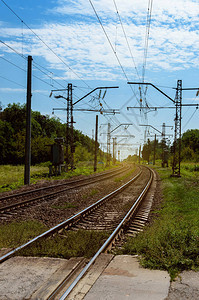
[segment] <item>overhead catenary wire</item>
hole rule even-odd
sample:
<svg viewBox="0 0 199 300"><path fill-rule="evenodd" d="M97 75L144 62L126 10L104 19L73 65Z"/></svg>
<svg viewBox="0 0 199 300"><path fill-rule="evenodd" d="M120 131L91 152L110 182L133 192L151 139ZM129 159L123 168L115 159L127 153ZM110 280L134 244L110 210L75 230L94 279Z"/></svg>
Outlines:
<svg viewBox="0 0 199 300"><path fill-rule="evenodd" d="M134 67L136 71L138 78L140 79L139 73L137 68L133 54L131 50L131 48L129 44L128 40L123 24L122 20L120 16L118 8L115 0L113 0L117 15L121 25L122 29L127 45L128 49L129 49L130 55L134 65Z"/></svg>
<svg viewBox="0 0 199 300"><path fill-rule="evenodd" d="M0 60L1 59L9 63L10 64L11 64L17 68L25 72L27 71L14 63L8 60L4 57L0 56Z"/></svg>
<svg viewBox="0 0 199 300"><path fill-rule="evenodd" d="M149 0L148 3L147 17L146 28L145 40L144 51L143 63L142 70L142 81L144 82L145 73L146 69L146 64L148 52L149 37L151 21L152 12L153 0Z"/></svg>
<svg viewBox="0 0 199 300"><path fill-rule="evenodd" d="M24 21L4 0L0 0L18 19L34 34L48 49L62 62L65 66L79 78L82 82L89 87L89 85L74 71L60 56L49 46L48 45L34 30L32 30L30 26L25 22Z"/></svg>
<svg viewBox="0 0 199 300"><path fill-rule="evenodd" d="M20 53L15 49L6 43L1 40L0 41L3 45L7 47L21 57L25 60L27 61L27 57ZM26 71L27 70L23 69L15 64L11 62L3 57L0 57L1 58L13 65L19 69L20 69L26 72ZM40 78L33 74L33 78L34 77L41 81L50 86L52 86L52 85ZM36 65L35 68L37 68L39 71L39 69ZM52 76L51 79L53 79ZM45 75L47 75L46 73Z"/></svg>
<svg viewBox="0 0 199 300"><path fill-rule="evenodd" d="M199 109L196 107L195 111L193 113L186 123L183 127L182 130L186 129L185 128L191 120L197 111Z"/></svg>
<svg viewBox="0 0 199 300"><path fill-rule="evenodd" d="M110 39L102 23L94 6L91 0L89 0L89 1L94 12L103 31L112 50L122 71L128 83L129 80L127 75L124 69L116 52L113 45L112 44ZM139 102L136 96L135 92L132 87L133 86L129 85L137 100Z"/></svg>
<svg viewBox="0 0 199 300"><path fill-rule="evenodd" d="M15 84L19 86L24 88L25 89L27 88L21 84L18 83L12 80L7 78L0 75L0 79L1 78L5 80Z"/></svg>

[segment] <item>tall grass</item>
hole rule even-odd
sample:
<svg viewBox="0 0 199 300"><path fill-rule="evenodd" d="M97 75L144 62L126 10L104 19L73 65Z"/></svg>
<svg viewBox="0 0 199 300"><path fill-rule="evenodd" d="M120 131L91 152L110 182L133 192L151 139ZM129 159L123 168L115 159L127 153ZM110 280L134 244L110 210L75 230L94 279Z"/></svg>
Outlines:
<svg viewBox="0 0 199 300"><path fill-rule="evenodd" d="M24 166L20 165L15 166L9 165L0 165L0 192L7 191L18 188L19 187L23 185L24 177ZM31 177L31 183L37 182L38 178L44 178L48 172L48 167L44 166L31 166L31 171L30 169Z"/></svg>
<svg viewBox="0 0 199 300"><path fill-rule="evenodd" d="M43 179L47 180L56 179L67 179L73 177L73 176L86 175L86 176L94 173L92 162L89 166L87 162L85 162L85 164L82 162L73 171L66 172L68 173L64 172L59 176L52 176L50 179L48 176L49 171L48 167L48 163L44 163L39 165L31 166L30 172L31 177L30 181L31 183L35 183ZM12 190L20 187L23 186L24 182L24 166L20 165L16 166L8 165L0 165L0 192L2 192ZM97 172L101 172L107 169L103 165L99 165L97 171Z"/></svg>
<svg viewBox="0 0 199 300"><path fill-rule="evenodd" d="M93 231L79 230L77 231L63 231L62 234L54 236L55 237L50 237L42 241L35 243L35 245L25 249L19 252L19 255L30 256L43 256L63 258L67 259L71 257L84 257L89 258L93 256L108 237L110 235L106 232L98 231Z"/></svg>
<svg viewBox="0 0 199 300"><path fill-rule="evenodd" d="M9 224L1 225L0 226L0 248L9 248L16 247L24 243L38 235L47 230L48 228L41 223L40 223L36 221L24 221L22 222L13 222Z"/></svg>
<svg viewBox="0 0 199 300"><path fill-rule="evenodd" d="M199 188L198 181L193 174L189 176L182 172L182 178L173 178L169 176L171 172L167 169L160 168L159 171L162 179L162 183L164 199L160 210L154 212L155 218L152 225L147 227L142 233L138 234L136 238L129 238L122 251L122 253L129 254L134 254L136 253L141 255L141 263L144 267L148 267L154 269L168 270L172 281L180 271L192 269L194 270L199 268Z"/></svg>

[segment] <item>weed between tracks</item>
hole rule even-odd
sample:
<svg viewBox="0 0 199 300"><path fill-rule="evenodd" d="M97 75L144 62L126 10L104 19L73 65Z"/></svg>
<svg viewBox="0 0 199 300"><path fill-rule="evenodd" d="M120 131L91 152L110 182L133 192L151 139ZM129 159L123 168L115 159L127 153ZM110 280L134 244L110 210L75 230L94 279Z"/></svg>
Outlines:
<svg viewBox="0 0 199 300"><path fill-rule="evenodd" d="M1 225L0 228L0 248L14 248L24 243L38 235L47 230L48 228L42 224L36 221L25 221L23 222L14 222L9 224Z"/></svg>
<svg viewBox="0 0 199 300"><path fill-rule="evenodd" d="M71 257L84 257L89 258L93 256L104 242L108 238L109 234L108 232L94 231L78 230L80 231L64 231L60 234L53 237L48 238L42 241L36 243L32 246L19 252L18 255L29 256L37 256L41 257L45 256L50 257L64 258L67 259Z"/></svg>
<svg viewBox="0 0 199 300"><path fill-rule="evenodd" d="M170 178L171 171L167 169L158 169L162 182L164 200L160 210L154 211L155 218L152 225L145 228L146 229L135 238L129 238L122 251L123 254L137 254L141 255L141 264L145 267L153 269L157 269L168 270L172 281L180 271L190 269L195 270L199 270L199 184L199 178L192 173L187 174L188 170L186 168L186 173L182 171L182 178Z"/></svg>
<svg viewBox="0 0 199 300"><path fill-rule="evenodd" d="M93 165L89 166L85 163L82 163L77 166L75 170L64 173L63 171L62 175L58 176L52 176L50 179L48 176L49 171L48 167L49 163L45 163L41 163L40 165L32 166L31 167L31 180L30 178L31 184L36 183L43 179L47 180L56 179L56 180L61 179L67 179L75 176L84 175L89 175L94 173L93 169ZM24 166L22 165L13 166L11 165L0 165L0 192L3 192L13 190L18 188L24 185ZM110 169L110 167L106 168L102 166L98 166L97 172L101 172ZM115 168L119 166L117 165L113 166L111 166L111 168Z"/></svg>
<svg viewBox="0 0 199 300"><path fill-rule="evenodd" d="M52 237L49 237L43 240L34 243L32 246L17 252L17 255L30 256L66 258L82 256L88 258L93 256L108 237L110 234L110 232L100 231L85 231L87 230L69 231L63 230L63 232ZM33 238L38 235L48 230L48 228L42 224L38 222L34 221L28 221L24 222L15 222L8 224L0 226L0 248L15 248L25 243Z"/></svg>
<svg viewBox="0 0 199 300"><path fill-rule="evenodd" d="M130 171L124 175L120 177L115 178L114 181L116 182L120 182L132 175L135 171L135 166L132 170L131 168L131 171Z"/></svg>
<svg viewBox="0 0 199 300"><path fill-rule="evenodd" d="M56 209L63 209L74 208L78 206L72 203L65 202L63 205L51 205L51 208Z"/></svg>

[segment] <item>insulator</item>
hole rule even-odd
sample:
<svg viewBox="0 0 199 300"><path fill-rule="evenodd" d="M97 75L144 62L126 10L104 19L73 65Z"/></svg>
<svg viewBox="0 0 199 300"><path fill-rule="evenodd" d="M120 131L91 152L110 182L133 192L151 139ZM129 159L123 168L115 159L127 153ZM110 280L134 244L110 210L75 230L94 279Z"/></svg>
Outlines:
<svg viewBox="0 0 199 300"><path fill-rule="evenodd" d="M106 94L107 90L106 89L103 95L102 99L104 99L104 98Z"/></svg>
<svg viewBox="0 0 199 300"><path fill-rule="evenodd" d="M101 96L101 90L100 88L99 95L99 99Z"/></svg>

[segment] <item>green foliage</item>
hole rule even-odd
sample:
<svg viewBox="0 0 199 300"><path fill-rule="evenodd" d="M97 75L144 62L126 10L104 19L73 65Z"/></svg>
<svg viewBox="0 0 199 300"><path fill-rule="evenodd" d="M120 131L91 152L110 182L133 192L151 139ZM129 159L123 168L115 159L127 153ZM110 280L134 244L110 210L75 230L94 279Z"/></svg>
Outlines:
<svg viewBox="0 0 199 300"><path fill-rule="evenodd" d="M40 223L36 221L25 221L23 222L15 222L8 224L4 225L0 225L0 248L5 247L9 248L12 247L17 247L38 235L47 230L47 227Z"/></svg>
<svg viewBox="0 0 199 300"><path fill-rule="evenodd" d="M162 168L160 170L163 183L164 201L161 210L153 213L156 217L152 225L146 228L142 233L138 234L136 238L130 238L124 247L123 253L128 254L133 254L137 253L141 255L141 264L147 268L167 270L170 274L172 281L178 273L183 270L199 268L199 220L198 216L199 212L199 202L198 191L199 193L198 179L194 176L188 176L180 178L170 178L168 170Z"/></svg>
<svg viewBox="0 0 199 300"><path fill-rule="evenodd" d="M120 177L115 178L114 181L117 182L121 182L133 174L135 170L135 168L133 168L133 169L124 175Z"/></svg>
<svg viewBox="0 0 199 300"><path fill-rule="evenodd" d="M108 232L94 231L79 230L77 231L63 231L62 234L57 235L36 243L33 247L25 249L20 252L21 255L30 256L43 256L64 258L67 259L71 257L85 257L90 258L96 253L99 248L108 237Z"/></svg>
<svg viewBox="0 0 199 300"><path fill-rule="evenodd" d="M185 161L192 161L199 162L199 130L197 129L193 129L191 130L187 130L182 136L182 159Z"/></svg>
<svg viewBox="0 0 199 300"><path fill-rule="evenodd" d="M93 189L88 193L83 195L82 198L85 199L86 199L93 196L99 192L97 189Z"/></svg>
<svg viewBox="0 0 199 300"><path fill-rule="evenodd" d="M12 190L18 188L24 184L24 166L20 165L15 166L7 165L0 165L0 192L3 192ZM39 178L45 178L48 173L48 167L44 165L45 166L40 165L42 166L31 166L31 183L35 183L36 181L36 177Z"/></svg>
<svg viewBox="0 0 199 300"><path fill-rule="evenodd" d="M25 149L26 119L26 109L25 105L15 104L9 104L7 108L0 112L0 164L23 164L24 162ZM32 164L35 164L48 161L50 160L50 147L54 142L54 138L59 137L66 137L66 125L61 123L58 118L51 118L47 115L45 116L36 111L32 111L31 126L31 160ZM74 141L76 145L76 151L74 156L75 162L89 160L93 160L94 146L94 141L87 136L83 135L80 131L74 129Z"/></svg>
<svg viewBox="0 0 199 300"><path fill-rule="evenodd" d="M74 208L78 205L76 205L72 203L68 203L66 202L62 205L51 205L52 208L57 209L63 209Z"/></svg>

